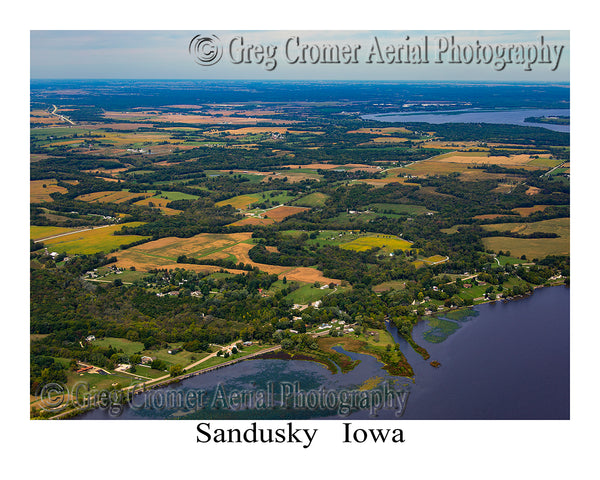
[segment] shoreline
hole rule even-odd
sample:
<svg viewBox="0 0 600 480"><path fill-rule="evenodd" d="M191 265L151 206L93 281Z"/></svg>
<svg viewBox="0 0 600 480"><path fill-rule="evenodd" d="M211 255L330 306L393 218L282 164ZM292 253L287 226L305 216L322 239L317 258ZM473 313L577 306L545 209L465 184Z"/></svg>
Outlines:
<svg viewBox="0 0 600 480"><path fill-rule="evenodd" d="M223 363L192 372L185 373L176 377L171 377L153 382L151 381L129 386L119 390L120 394L124 395L125 403L129 403L129 394L137 395L154 389L166 387L195 376L233 365L237 363L266 355L265 360L270 360L268 355L281 350L281 345L277 345L242 357L224 362ZM424 315L418 320L417 324L429 317L443 316L446 312L462 310L468 308L473 308L479 305L496 303L502 300L503 303L532 296L536 289L564 286L568 287L564 282L553 285L543 285L533 286L533 291L529 293L510 297L484 301L473 305L450 308L430 315ZM61 412L53 417L43 418L38 417L34 419L56 420L73 418L92 410L102 408L99 404L94 406L80 406L67 411ZM309 361L322 364L326 368L324 363L311 358L301 358L295 359L291 356L285 360ZM411 377L398 376L404 378L415 379ZM274 359L283 359L275 356ZM371 355L368 352L363 354ZM378 359L373 354L372 357Z"/></svg>

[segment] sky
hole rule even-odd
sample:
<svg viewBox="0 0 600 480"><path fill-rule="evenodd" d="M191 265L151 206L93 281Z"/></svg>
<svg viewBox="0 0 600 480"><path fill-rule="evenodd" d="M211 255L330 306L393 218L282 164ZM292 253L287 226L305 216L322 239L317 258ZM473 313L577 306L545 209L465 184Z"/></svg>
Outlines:
<svg viewBox="0 0 600 480"><path fill-rule="evenodd" d="M263 31L115 30L32 30L30 34L30 74L32 79L91 79L95 78L196 79L301 80L408 80L568 82L570 77L569 31L500 30L486 31L352 31L330 30ZM189 52L193 37L205 38L217 36L221 52L218 63L200 66ZM501 57L491 48L522 44L533 61L528 72L523 64L508 64L500 71L501 62L494 66ZM318 53L322 59L324 44L349 49L350 64L328 64L312 62ZM384 57L387 48L396 59L399 47L407 45L415 51L420 48L421 56L406 62L388 64ZM552 64L541 64L541 36L550 48ZM455 51L462 50L460 61L452 64L450 43L454 36ZM475 54L478 41L481 46L480 53L481 63L468 62L472 50ZM425 39L428 45L428 63L415 63L414 59L424 59ZM200 50L201 60L212 58L210 50ZM307 61L302 64L302 51ZM494 57L482 56L486 52ZM210 45L203 43L202 49ZM447 45L449 50L441 52Z"/></svg>

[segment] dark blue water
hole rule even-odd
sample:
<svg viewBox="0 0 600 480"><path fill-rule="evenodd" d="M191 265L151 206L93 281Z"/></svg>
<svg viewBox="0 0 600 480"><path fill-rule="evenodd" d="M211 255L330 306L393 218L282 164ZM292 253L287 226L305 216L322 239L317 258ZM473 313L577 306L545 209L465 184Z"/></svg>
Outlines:
<svg viewBox="0 0 600 480"><path fill-rule="evenodd" d="M299 409L255 403L245 408L213 402L220 391L229 395L234 391L268 393L270 384L276 400L295 384L303 393L321 390L326 392L357 391L361 386L373 392L386 386L397 391L411 390L401 419L569 419L569 290L565 286L537 289L534 295L504 303L486 304L475 307L470 315L439 320L424 320L415 327L412 337L429 351L431 358L426 362L398 335L394 327L388 327L416 372L414 380L389 376L374 357L348 352L350 358L360 360L360 364L347 374L333 374L321 364L304 361L270 360L251 360L182 381L175 386L136 396L136 403L141 404L157 392L206 391L205 407L193 409L175 408L167 411L146 405L142 408L125 407L118 419L186 418L235 419L373 418L366 408L340 409L341 401L318 406L300 405ZM76 417L80 419L114 419L107 410L97 409ZM377 410L377 418L398 418L396 405ZM432 359L441 362L439 369L429 365ZM370 388L364 384L371 378Z"/></svg>
<svg viewBox="0 0 600 480"><path fill-rule="evenodd" d="M556 125L544 123L531 123L523 121L528 117L557 116L570 116L570 109L527 109L484 111L468 110L442 111L434 113L406 113L372 114L362 116L363 119L390 122L424 122L432 124L453 123L479 123L506 124L541 127L551 130L561 132L570 132L570 125Z"/></svg>

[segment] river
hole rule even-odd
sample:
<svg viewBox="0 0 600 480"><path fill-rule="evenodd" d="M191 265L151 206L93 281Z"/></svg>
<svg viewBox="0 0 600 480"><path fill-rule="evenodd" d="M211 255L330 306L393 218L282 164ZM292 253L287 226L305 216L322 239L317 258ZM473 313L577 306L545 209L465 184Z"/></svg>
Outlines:
<svg viewBox="0 0 600 480"><path fill-rule="evenodd" d="M440 111L433 113L397 113L375 114L364 115L360 118L367 120L374 120L388 122L423 122L432 124L453 123L475 123L508 124L524 126L540 127L559 132L570 132L570 125L558 125L546 123L533 123L525 122L525 118L532 117L555 116L570 116L570 109L524 109L502 110L482 110L472 109L468 110Z"/></svg>
<svg viewBox="0 0 600 480"><path fill-rule="evenodd" d="M102 409L95 409L74 418L79 419L152 419L173 418L196 419L242 419L375 418L365 409L343 410L343 398L336 403L332 392L356 392L360 385L373 393L387 385L395 391L409 390L407 403L403 404L384 406L375 413L379 419L568 419L570 410L569 315L569 288L562 286L537 289L533 295L506 302L479 305L469 310L451 312L450 318L426 319L414 327L413 338L430 352L431 358L426 362L399 336L394 326L387 326L415 371L415 380L389 376L381 367L381 363L371 356L350 353L351 358L362 360L351 372L333 374L320 364L308 361L267 359L250 360L184 380L175 385L135 396L134 406L126 406L117 417ZM196 405L202 404L203 409L177 406L167 411L161 404L167 394L201 392L207 393ZM296 387L305 397L306 401L295 408L284 408L259 400L270 397L277 399L278 391L288 395L293 382L297 382ZM310 403L309 396L318 389L332 396L329 404ZM223 398L231 399L234 389L249 402L223 403ZM439 369L429 365L432 359L441 362Z"/></svg>

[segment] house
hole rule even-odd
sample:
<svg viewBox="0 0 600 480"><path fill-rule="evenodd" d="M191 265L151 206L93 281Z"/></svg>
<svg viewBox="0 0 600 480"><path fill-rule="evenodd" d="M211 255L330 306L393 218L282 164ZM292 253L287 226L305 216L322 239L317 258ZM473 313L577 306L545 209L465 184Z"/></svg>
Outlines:
<svg viewBox="0 0 600 480"><path fill-rule="evenodd" d="M144 364L149 364L153 362L154 360L152 357L148 356L142 356L141 359L141 363Z"/></svg>
<svg viewBox="0 0 600 480"><path fill-rule="evenodd" d="M96 339L94 335L90 335L86 337L86 341L89 342L91 342L95 340Z"/></svg>
<svg viewBox="0 0 600 480"><path fill-rule="evenodd" d="M181 347L176 347L178 348L173 348L167 351L169 352L166 353L173 355L178 353L183 350Z"/></svg>
<svg viewBox="0 0 600 480"><path fill-rule="evenodd" d="M250 346L254 343L251 341L245 341L244 343L243 341L243 346Z"/></svg>
<svg viewBox="0 0 600 480"><path fill-rule="evenodd" d="M467 284L463 284L463 287L467 289L472 287L472 284L466 283Z"/></svg>

